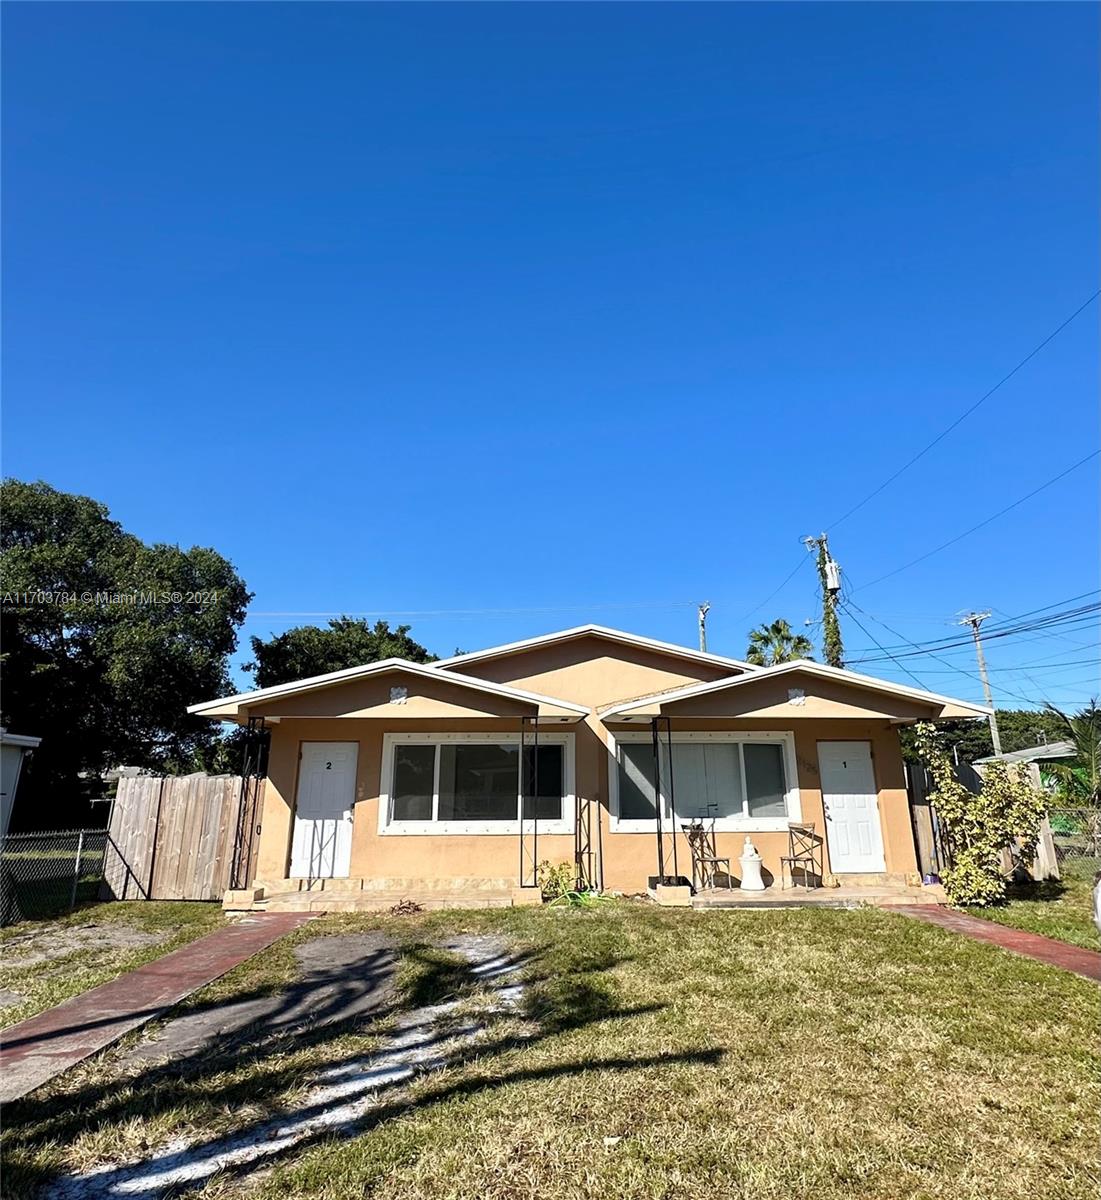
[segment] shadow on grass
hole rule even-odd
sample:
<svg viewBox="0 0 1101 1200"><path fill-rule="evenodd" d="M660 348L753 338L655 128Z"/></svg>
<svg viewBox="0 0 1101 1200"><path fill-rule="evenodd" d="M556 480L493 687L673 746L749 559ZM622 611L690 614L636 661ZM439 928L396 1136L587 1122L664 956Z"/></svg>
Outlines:
<svg viewBox="0 0 1101 1200"><path fill-rule="evenodd" d="M1052 902L1062 900L1067 896L1068 888L1061 880L1047 880L1039 882L1015 883L1007 884L1005 902L1024 901Z"/></svg>
<svg viewBox="0 0 1101 1200"><path fill-rule="evenodd" d="M677 1062L718 1063L720 1049L673 1055L587 1059L532 1070L492 1071L496 1057L605 1020L630 1019L660 1010L664 1005L622 1006L609 973L624 957L609 950L577 950L575 969L549 971L540 951L491 956L481 963L459 958L445 947L413 943L403 946L397 989L389 985L396 969L393 948L382 945L350 971L345 965L278 990L258 988L225 1002L192 1004L187 1015L210 1011L261 1014L248 1025L228 1032L213 1047L209 1043L132 1075L87 1084L61 1096L32 1096L6 1107L5 1195L29 1198L55 1175L36 1155L44 1145L63 1146L90 1132L101 1133L135 1119L151 1120L193 1104L201 1113L266 1108L264 1115L230 1133L161 1151L136 1165L113 1167L95 1176L93 1196L123 1195L145 1200L203 1184L212 1174L242 1176L292 1157L325 1137L360 1135L397 1116L483 1090L595 1070L633 1070ZM478 1036L448 1055L438 1045L454 1035L436 1027L436 1018L451 1002L523 980L522 1015L537 1023L535 1033L492 1037L492 1025L502 1014L477 1022ZM346 1032L374 1032L387 1021L403 1032L386 1047L350 1059L348 1048L302 1063L299 1052L319 1049ZM410 1098L403 1088L420 1071L460 1066L475 1056L491 1076L445 1083ZM321 1089L319 1102L279 1112L282 1096L305 1085ZM70 1189L62 1176L43 1195L82 1195L78 1180ZM186 1184L164 1176L182 1168L189 1172ZM365 988L376 1002L368 1015L362 1011ZM345 1105L349 1097L361 1107L349 1118Z"/></svg>

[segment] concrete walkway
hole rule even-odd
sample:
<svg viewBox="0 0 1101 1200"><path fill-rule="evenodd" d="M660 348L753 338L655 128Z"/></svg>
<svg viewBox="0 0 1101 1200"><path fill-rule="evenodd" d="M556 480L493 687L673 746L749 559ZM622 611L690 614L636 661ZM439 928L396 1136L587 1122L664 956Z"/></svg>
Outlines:
<svg viewBox="0 0 1101 1200"><path fill-rule="evenodd" d="M160 958L5 1030L0 1037L0 1104L18 1099L88 1056L104 1048L132 1030L161 1015L168 1008L225 973L310 919L310 914L254 915L196 940Z"/></svg>
<svg viewBox="0 0 1101 1200"><path fill-rule="evenodd" d="M909 905L897 905L891 910L961 934L1072 972L1091 980L1101 982L1101 952L1086 949L1040 935L1008 927L963 913L940 907Z"/></svg>

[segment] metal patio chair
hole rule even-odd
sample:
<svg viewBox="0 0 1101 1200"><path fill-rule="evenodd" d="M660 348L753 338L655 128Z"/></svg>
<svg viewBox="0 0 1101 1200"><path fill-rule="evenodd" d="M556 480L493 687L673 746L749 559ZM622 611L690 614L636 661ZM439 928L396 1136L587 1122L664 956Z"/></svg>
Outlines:
<svg viewBox="0 0 1101 1200"><path fill-rule="evenodd" d="M710 821L710 828L703 819L682 824L682 830L688 842L692 860L692 880L693 890L697 892L703 889L716 887L716 877L720 874L719 867L723 867L725 875L725 886L731 889L730 857L716 855L714 819Z"/></svg>
<svg viewBox="0 0 1101 1200"><path fill-rule="evenodd" d="M789 843L788 854L781 856L781 889L802 886L808 889L821 887L823 870L822 849L823 838L815 832L814 822L789 825ZM797 870L802 873L802 884L797 884L795 878Z"/></svg>

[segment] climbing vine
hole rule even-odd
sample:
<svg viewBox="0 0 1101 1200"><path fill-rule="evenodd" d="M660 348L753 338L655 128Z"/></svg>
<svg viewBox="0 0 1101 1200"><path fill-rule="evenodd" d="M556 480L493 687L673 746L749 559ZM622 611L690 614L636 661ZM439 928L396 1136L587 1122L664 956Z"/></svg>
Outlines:
<svg viewBox="0 0 1101 1200"><path fill-rule="evenodd" d="M823 600L822 640L823 646L823 657L828 665L839 668L844 667L842 636L836 613L836 599L829 589L827 566L829 559L828 544L824 533L817 541L817 565Z"/></svg>
<svg viewBox="0 0 1101 1200"><path fill-rule="evenodd" d="M915 744L934 783L929 797L947 834L954 864L943 872L942 879L950 900L957 905L989 906L1004 902L1006 879L1002 869L1002 850L1015 845L1024 861L1033 860L1046 803L1044 796L1033 788L1024 767L993 761L986 766L980 793L974 794L957 780L947 751L939 745L934 726L924 723L916 726Z"/></svg>

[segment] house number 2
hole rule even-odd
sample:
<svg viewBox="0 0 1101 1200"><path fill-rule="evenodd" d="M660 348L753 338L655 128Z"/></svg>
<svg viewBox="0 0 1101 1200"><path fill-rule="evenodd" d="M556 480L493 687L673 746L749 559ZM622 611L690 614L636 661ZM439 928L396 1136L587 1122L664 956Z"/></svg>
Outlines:
<svg viewBox="0 0 1101 1200"><path fill-rule="evenodd" d="M326 770L330 770L332 769L332 765L331 761L327 761L326 764L325 768Z"/></svg>

